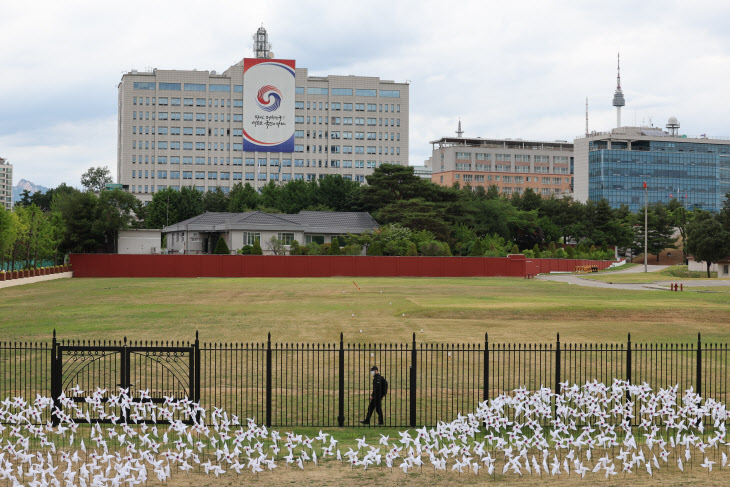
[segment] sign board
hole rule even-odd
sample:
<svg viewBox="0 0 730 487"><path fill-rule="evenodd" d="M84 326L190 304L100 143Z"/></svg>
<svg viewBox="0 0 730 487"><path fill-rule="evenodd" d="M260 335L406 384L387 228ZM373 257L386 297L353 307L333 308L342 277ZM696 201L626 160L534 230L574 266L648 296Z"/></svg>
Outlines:
<svg viewBox="0 0 730 487"><path fill-rule="evenodd" d="M108 183L105 185L105 189L108 190L113 190L118 189L122 190L123 189L123 185L122 184Z"/></svg>
<svg viewBox="0 0 730 487"><path fill-rule="evenodd" d="M294 152L295 66L295 60L259 59L245 58L244 63L243 88L243 151L274 152Z"/></svg>

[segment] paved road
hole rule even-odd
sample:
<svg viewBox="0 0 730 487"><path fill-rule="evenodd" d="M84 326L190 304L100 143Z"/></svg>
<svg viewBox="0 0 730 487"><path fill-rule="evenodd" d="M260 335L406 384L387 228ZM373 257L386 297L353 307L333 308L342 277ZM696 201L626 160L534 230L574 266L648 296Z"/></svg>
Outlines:
<svg viewBox="0 0 730 487"><path fill-rule="evenodd" d="M589 287L605 288L629 290L653 291L668 290L667 287L671 284L681 284L685 287L689 286L716 287L730 287L730 280L704 279L680 280L660 280L650 283L637 283L633 284L623 283L612 283L589 279L585 279L579 275L571 274L541 274L537 278L543 280L559 282ZM640 267L634 267L627 269L604 274L607 276L611 274L622 274L639 273L643 271L643 265ZM655 265L648 265L648 272L657 272L669 266Z"/></svg>
<svg viewBox="0 0 730 487"><path fill-rule="evenodd" d="M10 287L52 280L66 278L70 278L73 276L73 272L71 270L70 272L60 273L48 275L9 280L0 282L0 289Z"/></svg>

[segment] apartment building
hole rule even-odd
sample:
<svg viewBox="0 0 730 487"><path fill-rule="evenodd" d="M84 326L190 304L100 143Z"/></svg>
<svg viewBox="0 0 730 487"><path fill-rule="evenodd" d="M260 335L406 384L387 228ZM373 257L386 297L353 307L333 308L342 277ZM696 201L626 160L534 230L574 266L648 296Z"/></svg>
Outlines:
<svg viewBox="0 0 730 487"><path fill-rule="evenodd" d="M495 185L502 194L521 194L529 187L542 196L566 196L572 194L573 144L565 141L546 142L517 139L500 139L466 138L460 137L445 137L431 142L433 152L425 164L432 169L431 182L444 186L451 186L455 183L465 186L488 188Z"/></svg>
<svg viewBox="0 0 730 487"><path fill-rule="evenodd" d="M243 60L219 74L215 71L152 70L148 72L131 71L123 75L118 87L118 121L117 182L144 202L151 201L154 192L170 187L190 186L205 192L220 186L226 193L235 184L248 183L259 189L270 182L283 183L293 180L314 180L332 174L363 183L366 176L383 163L407 165L409 141L409 85L375 77L355 76L309 76L308 68L295 68L295 109L294 152L248 152L243 150L243 88L244 64Z"/></svg>
<svg viewBox="0 0 730 487"><path fill-rule="evenodd" d="M12 211L13 166L5 159L0 157L0 208L4 208L8 211Z"/></svg>

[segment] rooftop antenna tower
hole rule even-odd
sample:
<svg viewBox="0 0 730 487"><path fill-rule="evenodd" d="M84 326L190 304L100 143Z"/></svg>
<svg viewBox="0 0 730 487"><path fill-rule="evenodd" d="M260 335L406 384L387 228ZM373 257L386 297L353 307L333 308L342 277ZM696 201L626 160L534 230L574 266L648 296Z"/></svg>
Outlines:
<svg viewBox="0 0 730 487"><path fill-rule="evenodd" d="M458 128L456 132L458 138L462 138L464 132L463 132L460 119L459 118L458 127Z"/></svg>
<svg viewBox="0 0 730 487"><path fill-rule="evenodd" d="M621 128L621 107L625 106L625 101L623 93L621 88L620 73L620 53L618 54L617 75L617 87L613 99L613 105L617 110L617 128Z"/></svg>
<svg viewBox="0 0 730 487"><path fill-rule="evenodd" d="M268 35L266 30L262 25L256 32L252 37L253 41L253 49L255 58L264 59L268 59L273 57L273 53L271 51L271 45L268 41Z"/></svg>
<svg viewBox="0 0 730 487"><path fill-rule="evenodd" d="M588 99L586 96L586 111L585 109L586 115L585 134L587 136L589 135L589 131L588 112Z"/></svg>

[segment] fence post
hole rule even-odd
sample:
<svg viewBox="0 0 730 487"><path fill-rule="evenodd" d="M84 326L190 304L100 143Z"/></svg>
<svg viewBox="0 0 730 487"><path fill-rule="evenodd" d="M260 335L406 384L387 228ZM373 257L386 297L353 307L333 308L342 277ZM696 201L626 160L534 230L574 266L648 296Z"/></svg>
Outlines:
<svg viewBox="0 0 730 487"><path fill-rule="evenodd" d="M697 375L696 380L696 386L697 394L700 395L702 394L702 384L701 380L702 376L702 356L701 337L700 332L698 332L697 351L697 364L696 371Z"/></svg>
<svg viewBox="0 0 730 487"><path fill-rule="evenodd" d="M339 360L339 380L338 387L339 401L338 424L339 427L344 427L344 411L345 407L344 402L345 402L344 379L344 364L345 360L344 347L343 334L341 331L340 337Z"/></svg>
<svg viewBox="0 0 730 487"><path fill-rule="evenodd" d="M485 332L484 353L484 361L483 368L484 380L484 384L483 401L488 401L489 397L489 380L488 376L489 370L488 363L489 359L488 342L488 334L489 333Z"/></svg>
<svg viewBox="0 0 730 487"><path fill-rule="evenodd" d="M201 397L201 388L200 381L201 373L200 369L201 365L201 358L199 338L199 334L197 330L196 331L193 354L194 352L194 378L193 376L194 384L194 402L200 405ZM201 413L199 410L196 414L196 418L199 423L200 421Z"/></svg>
<svg viewBox="0 0 730 487"><path fill-rule="evenodd" d="M627 354L627 373L626 371L627 377L627 381L630 385L632 382L632 351L631 344L630 333L628 333Z"/></svg>
<svg viewBox="0 0 730 487"><path fill-rule="evenodd" d="M272 358L271 339L271 335L269 331L267 340L266 363L266 426L271 428L272 420L271 422L272 410Z"/></svg>
<svg viewBox="0 0 730 487"><path fill-rule="evenodd" d="M561 358L560 341L559 337L559 333L557 333L556 356L556 368L555 381L556 379L555 386L555 394L558 395L560 394L560 380Z"/></svg>
<svg viewBox="0 0 730 487"><path fill-rule="evenodd" d="M56 331L54 328L53 333L51 352L51 398L52 396L54 410L52 412L52 423L55 427L60 423L60 419L55 412L56 408L60 409L61 405L59 399L62 393L61 388L62 383L61 378L62 371L60 361L60 354L56 337Z"/></svg>
<svg viewBox="0 0 730 487"><path fill-rule="evenodd" d="M416 426L416 367L417 361L415 332L414 331L412 343L410 378L410 426L415 429Z"/></svg>

